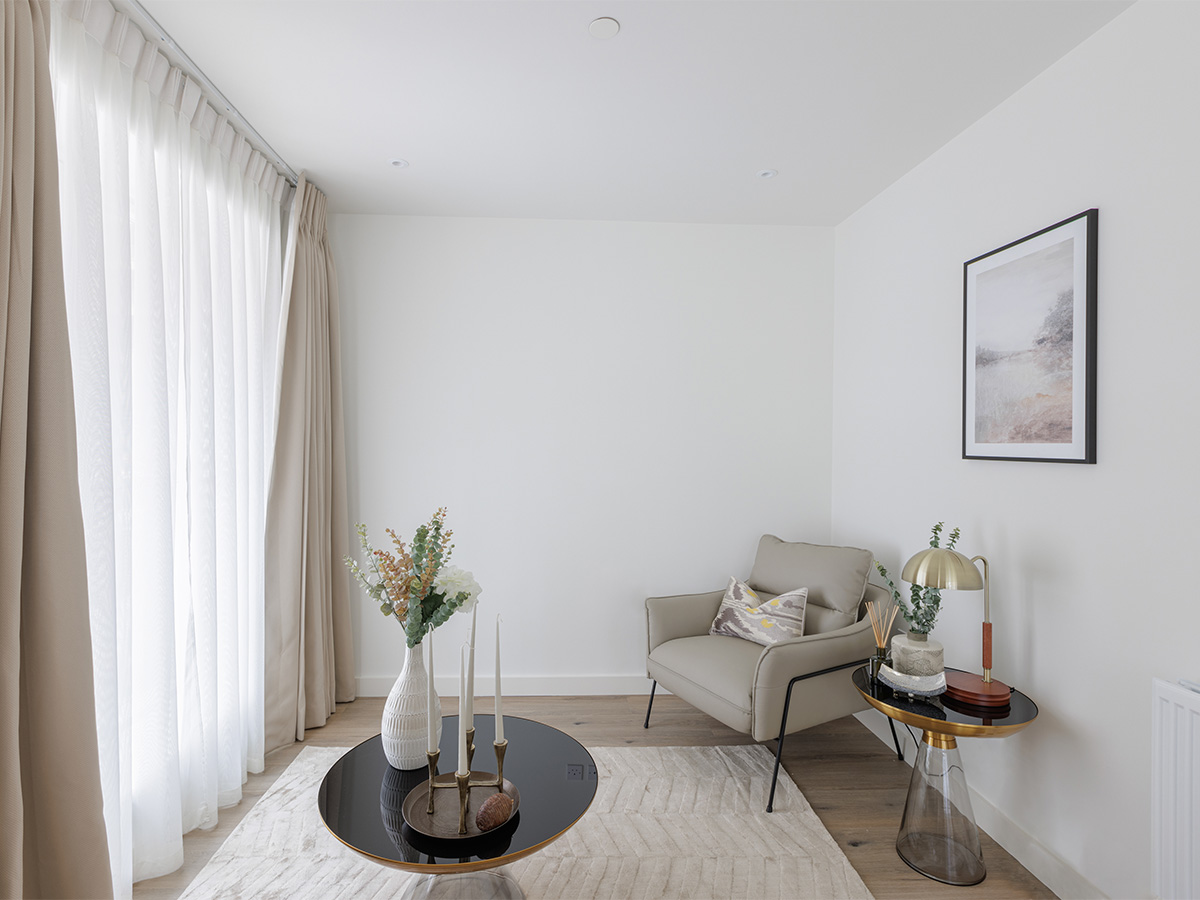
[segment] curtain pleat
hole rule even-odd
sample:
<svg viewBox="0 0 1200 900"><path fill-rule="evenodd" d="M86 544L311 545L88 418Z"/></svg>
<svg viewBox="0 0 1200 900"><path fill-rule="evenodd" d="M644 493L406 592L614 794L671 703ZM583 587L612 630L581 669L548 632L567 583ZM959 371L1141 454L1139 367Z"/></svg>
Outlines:
<svg viewBox="0 0 1200 900"><path fill-rule="evenodd" d="M281 304L284 180L205 102L197 85L178 70L108 0L67 0L56 8L52 61L59 140L68 319L75 381L81 493L87 553L101 771L116 894L129 895L133 882L171 872L183 863L183 833L216 824L219 808L239 802L247 773L263 771L264 542L266 491L275 416L275 356Z"/></svg>
<svg viewBox="0 0 1200 900"><path fill-rule="evenodd" d="M77 469L73 390L63 279L56 145L48 57L48 5L10 0L2 5L4 58L2 99L4 128L0 212L0 265L6 286L0 320L0 614L0 892L5 897L112 897L98 757L83 525Z"/></svg>
<svg viewBox="0 0 1200 900"><path fill-rule="evenodd" d="M302 176L296 190L284 269L284 311L280 328L277 418L274 464L269 488L266 540L266 745L269 750L304 738L305 729L323 725L338 703L355 699L354 661L349 608L349 579L343 561L349 550L337 284L334 260L326 231L326 197Z"/></svg>

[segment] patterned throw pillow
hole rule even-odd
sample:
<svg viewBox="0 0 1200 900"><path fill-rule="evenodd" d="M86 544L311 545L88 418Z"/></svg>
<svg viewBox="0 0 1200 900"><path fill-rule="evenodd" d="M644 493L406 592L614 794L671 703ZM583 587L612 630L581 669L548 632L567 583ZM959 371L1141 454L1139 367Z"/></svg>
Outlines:
<svg viewBox="0 0 1200 900"><path fill-rule="evenodd" d="M808 589L802 588L790 591L765 602L761 600L756 592L732 576L719 610L710 630L710 634L726 635L768 645L802 636Z"/></svg>

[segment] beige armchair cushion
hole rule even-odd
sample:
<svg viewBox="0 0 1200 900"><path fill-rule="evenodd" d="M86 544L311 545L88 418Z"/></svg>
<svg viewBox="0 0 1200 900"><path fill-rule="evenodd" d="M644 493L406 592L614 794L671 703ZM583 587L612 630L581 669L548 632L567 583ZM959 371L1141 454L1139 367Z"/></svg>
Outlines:
<svg viewBox="0 0 1200 900"><path fill-rule="evenodd" d="M758 665L764 647L750 641L726 636L706 634L698 636L679 638L657 646L647 660L647 669L649 676L695 707L743 733L751 734L753 709L752 694Z"/></svg>
<svg viewBox="0 0 1200 900"><path fill-rule="evenodd" d="M859 607L864 595L873 557L870 551L856 548L827 546L798 542L786 542L773 535L762 535L748 584L762 595L777 595L801 587L808 587L808 594L804 630L806 635L825 633L849 626L858 621ZM800 579L804 583L797 583L799 573L804 573Z"/></svg>

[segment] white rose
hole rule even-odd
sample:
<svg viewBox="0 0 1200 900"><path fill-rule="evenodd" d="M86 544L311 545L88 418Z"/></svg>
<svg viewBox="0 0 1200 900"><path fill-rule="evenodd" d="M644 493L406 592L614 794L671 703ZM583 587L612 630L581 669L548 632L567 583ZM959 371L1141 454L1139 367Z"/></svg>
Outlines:
<svg viewBox="0 0 1200 900"><path fill-rule="evenodd" d="M434 588L449 600L464 592L468 594L468 598L458 610L460 612L470 612L474 606L481 589L471 573L454 566L446 566L439 571L434 580Z"/></svg>

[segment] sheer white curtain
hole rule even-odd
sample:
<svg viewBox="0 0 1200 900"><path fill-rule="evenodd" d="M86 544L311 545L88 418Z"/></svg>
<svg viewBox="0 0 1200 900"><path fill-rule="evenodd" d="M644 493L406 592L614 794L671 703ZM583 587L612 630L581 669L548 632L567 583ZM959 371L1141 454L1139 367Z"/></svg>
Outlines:
<svg viewBox="0 0 1200 900"><path fill-rule="evenodd" d="M238 802L247 772L263 768L263 565L265 492L272 438L276 346L281 290L281 206L288 184L201 99L200 92L104 0L58 4L52 34L52 62L58 131L68 318L73 368L105 811L116 894L129 895L132 882L170 872L182 863L182 833L215 823L218 807Z"/></svg>

